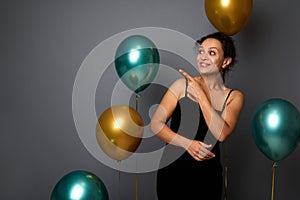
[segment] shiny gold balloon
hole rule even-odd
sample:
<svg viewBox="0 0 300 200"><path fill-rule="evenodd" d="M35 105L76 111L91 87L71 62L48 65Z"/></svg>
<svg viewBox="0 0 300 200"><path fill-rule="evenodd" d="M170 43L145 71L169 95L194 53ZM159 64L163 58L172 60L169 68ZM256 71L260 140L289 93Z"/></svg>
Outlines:
<svg viewBox="0 0 300 200"><path fill-rule="evenodd" d="M250 17L252 10L252 0L206 0L205 3L205 8L206 14L209 20L214 27L225 34L230 36L235 34L241 30L247 22Z"/></svg>
<svg viewBox="0 0 300 200"><path fill-rule="evenodd" d="M96 137L99 145L106 154L113 159L120 161L128 158L131 154L135 152L139 146L141 142L144 130L144 124L142 119L139 113L134 109L129 106L123 105L117 105L109 108L102 113L98 120L96 128Z"/></svg>

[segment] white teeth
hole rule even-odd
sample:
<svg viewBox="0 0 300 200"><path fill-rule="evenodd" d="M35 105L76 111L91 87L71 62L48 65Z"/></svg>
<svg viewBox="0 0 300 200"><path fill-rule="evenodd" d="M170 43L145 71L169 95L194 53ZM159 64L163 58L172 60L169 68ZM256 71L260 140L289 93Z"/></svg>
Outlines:
<svg viewBox="0 0 300 200"><path fill-rule="evenodd" d="M205 67L209 66L209 64L205 63L200 63L200 66Z"/></svg>

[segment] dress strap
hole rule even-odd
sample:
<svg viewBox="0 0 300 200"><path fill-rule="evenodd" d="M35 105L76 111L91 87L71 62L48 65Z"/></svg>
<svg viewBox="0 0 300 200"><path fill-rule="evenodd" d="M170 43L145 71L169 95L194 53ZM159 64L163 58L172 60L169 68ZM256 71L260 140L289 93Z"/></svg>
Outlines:
<svg viewBox="0 0 300 200"><path fill-rule="evenodd" d="M185 78L186 82L185 91L185 97L187 97L187 93L188 85L188 80L189 79Z"/></svg>
<svg viewBox="0 0 300 200"><path fill-rule="evenodd" d="M222 109L222 111L225 109L226 103L230 95L234 89L231 89L228 94L224 102Z"/></svg>

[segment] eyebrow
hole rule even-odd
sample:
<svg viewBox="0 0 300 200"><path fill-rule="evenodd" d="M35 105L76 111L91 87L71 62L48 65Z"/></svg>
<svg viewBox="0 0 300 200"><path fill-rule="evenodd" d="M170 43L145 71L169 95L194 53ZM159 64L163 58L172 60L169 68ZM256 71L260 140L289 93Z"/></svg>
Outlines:
<svg viewBox="0 0 300 200"><path fill-rule="evenodd" d="M207 49L214 49L218 50L218 48L216 47L210 47ZM199 50L201 48L205 48L203 46L199 46Z"/></svg>

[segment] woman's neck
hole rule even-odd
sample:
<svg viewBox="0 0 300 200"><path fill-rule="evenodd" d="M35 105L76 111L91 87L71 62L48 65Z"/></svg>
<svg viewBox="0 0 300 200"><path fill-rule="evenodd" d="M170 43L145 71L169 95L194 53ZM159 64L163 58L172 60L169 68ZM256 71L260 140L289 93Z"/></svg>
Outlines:
<svg viewBox="0 0 300 200"><path fill-rule="evenodd" d="M209 75L202 75L201 77L204 81L206 85L209 90L224 90L225 88L225 86L222 78L220 74L211 74Z"/></svg>

